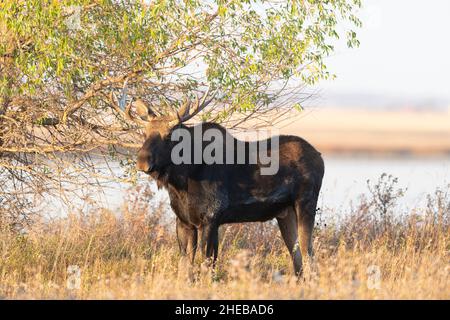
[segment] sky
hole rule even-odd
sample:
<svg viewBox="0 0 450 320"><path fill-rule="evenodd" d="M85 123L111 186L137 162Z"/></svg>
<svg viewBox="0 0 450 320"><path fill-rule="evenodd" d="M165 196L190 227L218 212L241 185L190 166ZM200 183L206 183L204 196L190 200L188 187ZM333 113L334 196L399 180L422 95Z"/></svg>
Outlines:
<svg viewBox="0 0 450 320"><path fill-rule="evenodd" d="M356 49L348 49L343 42L336 47L335 53L327 59L328 66L331 72L338 76L334 81L326 81L320 85L321 95L332 100L339 96L354 97L362 95L376 96L381 99L392 99L412 101L424 101L437 100L450 106L450 0L363 0L363 8L359 16L363 22L363 28L357 33L362 45Z"/></svg>

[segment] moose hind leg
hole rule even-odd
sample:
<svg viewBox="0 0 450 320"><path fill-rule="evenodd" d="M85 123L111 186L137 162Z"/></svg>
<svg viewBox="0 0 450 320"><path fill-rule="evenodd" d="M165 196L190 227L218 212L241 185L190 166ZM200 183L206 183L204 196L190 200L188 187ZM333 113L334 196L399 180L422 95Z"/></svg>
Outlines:
<svg viewBox="0 0 450 320"><path fill-rule="evenodd" d="M312 239L315 217L318 194L312 191L304 194L295 203L295 208L296 212L299 231L299 235L300 249L303 257L307 256L312 259L313 254Z"/></svg>
<svg viewBox="0 0 450 320"><path fill-rule="evenodd" d="M293 261L294 271L297 276L301 274L302 268L302 258L300 250L298 243L298 236L297 217L294 208L285 209L285 215L276 218L280 229L281 234L290 254Z"/></svg>

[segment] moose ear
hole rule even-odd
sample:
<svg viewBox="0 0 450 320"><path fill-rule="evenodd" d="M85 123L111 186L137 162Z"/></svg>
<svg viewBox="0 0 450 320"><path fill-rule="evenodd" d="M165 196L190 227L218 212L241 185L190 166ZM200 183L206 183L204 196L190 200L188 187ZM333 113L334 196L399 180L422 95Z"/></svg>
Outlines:
<svg viewBox="0 0 450 320"><path fill-rule="evenodd" d="M136 113L144 120L151 120L151 119L156 117L156 115L147 105L144 101L140 99L136 99L133 103L134 106L136 110Z"/></svg>

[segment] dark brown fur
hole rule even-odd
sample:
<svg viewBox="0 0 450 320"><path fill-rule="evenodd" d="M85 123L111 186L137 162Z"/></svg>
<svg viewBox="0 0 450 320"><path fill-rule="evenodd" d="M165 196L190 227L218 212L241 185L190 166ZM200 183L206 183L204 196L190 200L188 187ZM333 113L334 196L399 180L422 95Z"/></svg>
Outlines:
<svg viewBox="0 0 450 320"><path fill-rule="evenodd" d="M177 217L177 236L181 252L193 262L197 247L206 258L216 259L218 252L218 229L220 225L228 223L267 221L276 218L283 238L292 257L296 275L302 272L302 255L312 255L312 245L311 241L317 202L324 172L324 165L321 155L308 142L297 136L279 136L279 171L274 175L260 175L261 164L188 164L174 165L171 161L171 151L174 144L169 138L173 129L154 127L150 124L147 130L146 140L138 155L137 168L151 175L157 182L159 187L167 188L170 198L171 206ZM209 128L216 128L225 134L230 134L221 125L210 123L202 123L203 131ZM183 125L177 125L190 130L194 130ZM250 144L246 143L247 152ZM299 240L300 248L296 245Z"/></svg>

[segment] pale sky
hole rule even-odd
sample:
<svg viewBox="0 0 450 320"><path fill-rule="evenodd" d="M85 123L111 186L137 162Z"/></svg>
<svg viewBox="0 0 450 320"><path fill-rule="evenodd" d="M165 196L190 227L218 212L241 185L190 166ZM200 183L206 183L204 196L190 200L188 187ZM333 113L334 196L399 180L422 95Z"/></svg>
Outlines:
<svg viewBox="0 0 450 320"><path fill-rule="evenodd" d="M410 99L417 99L430 98L450 100L450 0L363 0L364 7L360 15L364 25L358 33L362 45L357 49L347 49L344 45L340 45L332 56L327 60L330 71L337 75L337 79L330 83L326 82L321 85L323 95L332 94L365 94L398 96Z"/></svg>

